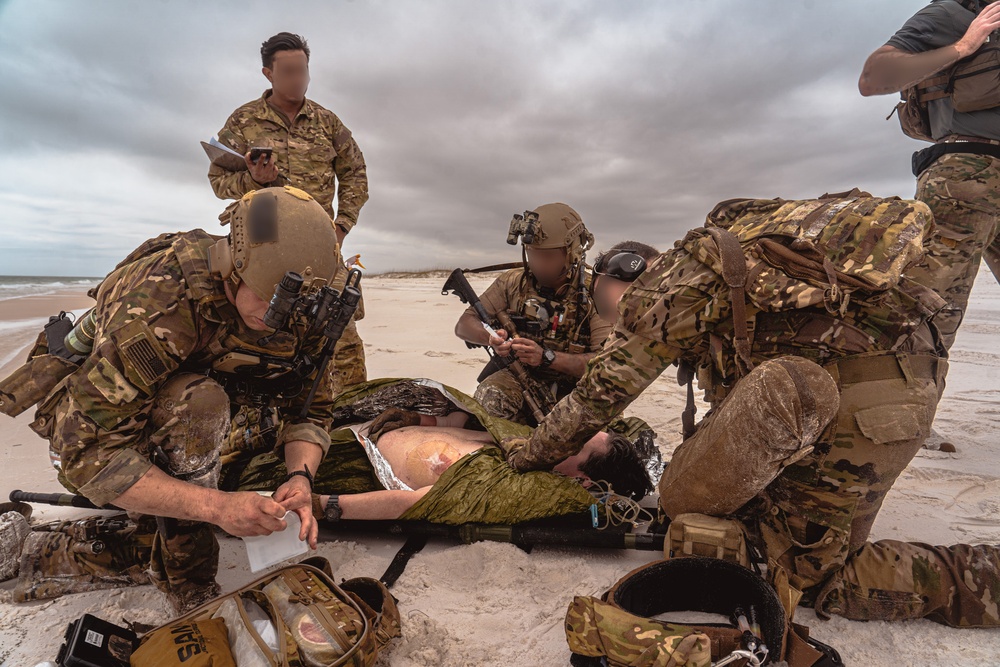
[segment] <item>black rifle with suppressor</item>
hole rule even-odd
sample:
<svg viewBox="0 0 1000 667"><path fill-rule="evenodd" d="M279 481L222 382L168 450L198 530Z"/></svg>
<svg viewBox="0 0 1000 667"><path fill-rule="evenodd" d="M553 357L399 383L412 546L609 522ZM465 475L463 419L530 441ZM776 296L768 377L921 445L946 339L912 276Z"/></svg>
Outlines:
<svg viewBox="0 0 1000 667"><path fill-rule="evenodd" d="M501 366L505 363L521 386L523 396L536 422L540 423L555 404L552 397L532 379L520 361L512 354L508 357L509 361L501 361L492 347L487 346L487 350L491 357L491 362ZM491 319L481 302L478 296L469 283L462 269L455 269L442 288L442 294L446 295L450 292L459 297L462 302L468 304L473 308L481 322L492 332ZM506 330L509 338L514 338L517 334L515 326L506 312L501 311L496 314L496 318L502 328Z"/></svg>

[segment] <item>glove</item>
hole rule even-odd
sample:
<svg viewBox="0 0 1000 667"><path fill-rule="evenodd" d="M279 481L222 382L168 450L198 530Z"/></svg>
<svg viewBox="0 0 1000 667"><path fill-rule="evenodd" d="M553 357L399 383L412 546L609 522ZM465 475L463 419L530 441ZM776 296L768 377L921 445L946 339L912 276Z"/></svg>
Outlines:
<svg viewBox="0 0 1000 667"><path fill-rule="evenodd" d="M529 437L512 437L504 439L501 443L501 447L505 450L507 463L518 472L523 472L531 468L525 465L523 458L524 451L529 441Z"/></svg>
<svg viewBox="0 0 1000 667"><path fill-rule="evenodd" d="M369 429L369 438L376 442L384 434L397 429L408 426L418 426L421 422L421 414L411 411L409 411L394 407L390 407L383 411L372 423Z"/></svg>

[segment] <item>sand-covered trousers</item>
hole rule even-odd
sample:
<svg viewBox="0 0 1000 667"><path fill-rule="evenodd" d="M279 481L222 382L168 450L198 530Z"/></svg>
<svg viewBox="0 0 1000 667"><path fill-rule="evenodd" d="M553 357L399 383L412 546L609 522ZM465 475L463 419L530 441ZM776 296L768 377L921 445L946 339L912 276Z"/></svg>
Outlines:
<svg viewBox="0 0 1000 667"><path fill-rule="evenodd" d="M919 449L930 430L947 364L933 357L888 352L854 356L823 368L806 359L786 357L763 362L737 384L726 400L699 425L698 431L679 446L660 483L661 506L669 517L688 511L723 516L753 507L755 512L741 516L752 533L760 534L768 558L785 568L791 584L805 593L821 613L833 613L856 619L895 619L925 617L952 625L998 625L996 601L1000 593L1000 547L939 547L894 541L866 542L885 495Z"/></svg>
<svg viewBox="0 0 1000 667"><path fill-rule="evenodd" d="M949 303L935 318L935 324L941 332L944 345L950 350L967 307L971 290L984 255L997 280L1000 280L1000 239L997 234L1000 217L1000 158L983 155L957 153L942 156L921 174L918 180L916 198L926 203L933 212L936 229L931 239L925 243L925 257L920 263L905 272L909 277L932 289Z"/></svg>
<svg viewBox="0 0 1000 667"><path fill-rule="evenodd" d="M181 373L168 380L155 395L144 432L146 441L133 445L173 477L204 487L217 488L219 475L219 456L229 431L230 417L228 396L218 383L204 375ZM156 531L149 563L149 577L180 608L217 593L218 544L211 525L193 521L156 517ZM74 434L85 415L70 408L71 399L65 395L56 408L50 440L53 451L62 452L72 449L76 440ZM77 470L61 469L59 479L76 491L66 478L90 478L102 471L106 458L101 456L100 447L63 457L64 464L68 459ZM132 516L140 524L152 525L148 517ZM165 459L157 460L156 449L163 451Z"/></svg>

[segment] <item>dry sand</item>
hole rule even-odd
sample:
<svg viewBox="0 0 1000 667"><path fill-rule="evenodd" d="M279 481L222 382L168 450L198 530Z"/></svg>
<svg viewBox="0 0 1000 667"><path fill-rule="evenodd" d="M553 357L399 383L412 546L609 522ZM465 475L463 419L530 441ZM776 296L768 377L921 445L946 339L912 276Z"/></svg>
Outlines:
<svg viewBox="0 0 1000 667"><path fill-rule="evenodd" d="M627 571L656 557L652 553L537 548L529 555L510 545L487 543L459 546L438 541L414 558L394 588L403 617L403 637L379 663L392 666L567 665L568 655L561 621L573 594L599 594ZM955 443L958 453L922 450L887 497L872 537L943 543L1000 543L1000 441L996 431L1000 416L1000 352L994 344L1000 334L1000 287L981 279L955 352L949 383L935 426L941 438ZM450 333L462 309L455 298L440 295L441 276L372 277L366 280L367 317L359 327L366 344L370 377L429 377L471 392L484 358L482 351L469 350ZM796 620L811 626L814 636L838 648L848 665L1000 665L1000 630L952 630L927 621L858 623L838 619L822 622L808 609L799 609ZM17 605L9 603L11 583L0 585L0 665L16 667L54 659L67 623L88 611L115 623L126 619L154 624L170 618L162 596L150 586L67 596L54 601ZM0 463L4 470L0 491L4 499L12 488L61 491L47 460L46 445L29 430L30 412L12 421L0 416ZM400 538L326 534L318 553L331 561L338 577L380 576L401 544ZM24 322L56 312L85 308L89 301L75 292L62 295L21 299L21 304L0 301L0 361L8 360L34 337ZM683 394L670 370L636 402L631 410L657 428L661 447L667 455L677 443ZM223 538L219 581L227 592L252 579L241 540ZM33 521L86 514L78 510L37 507ZM473 285L481 289L488 281L480 276ZM15 366L9 362L0 373L3 377Z"/></svg>

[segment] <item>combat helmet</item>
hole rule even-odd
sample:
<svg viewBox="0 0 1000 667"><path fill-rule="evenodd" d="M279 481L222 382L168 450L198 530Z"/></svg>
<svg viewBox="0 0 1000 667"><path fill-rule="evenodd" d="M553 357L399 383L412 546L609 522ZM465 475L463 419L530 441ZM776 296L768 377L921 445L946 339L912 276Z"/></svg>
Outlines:
<svg viewBox="0 0 1000 667"><path fill-rule="evenodd" d="M523 246L542 249L549 248L565 248L567 252L567 273L572 275L583 260L586 252L594 245L594 237L586 228L580 215L571 207L562 203L553 203L540 206L523 214L515 214L510 224L507 242L512 245L517 243L517 239L520 235Z"/></svg>
<svg viewBox="0 0 1000 667"><path fill-rule="evenodd" d="M220 216L221 225L230 225L230 234L215 244L210 252L210 270L230 282L234 293L242 281L261 299L270 301L281 278L290 270L303 277L303 289L311 291L331 282L340 267L338 245L332 221L320 204L304 191L290 186L267 188L250 192L227 208Z"/></svg>

